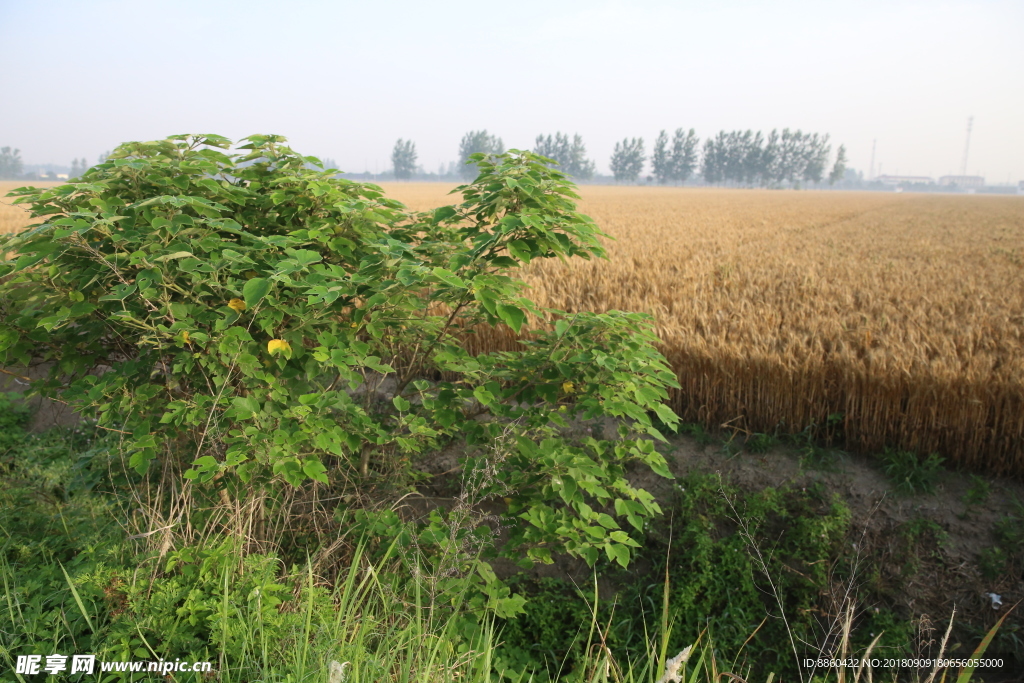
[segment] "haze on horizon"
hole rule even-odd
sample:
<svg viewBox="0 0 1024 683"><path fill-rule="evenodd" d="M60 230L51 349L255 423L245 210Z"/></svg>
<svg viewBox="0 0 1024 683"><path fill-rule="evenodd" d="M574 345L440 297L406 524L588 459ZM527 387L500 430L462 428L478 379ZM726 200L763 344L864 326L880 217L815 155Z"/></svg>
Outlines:
<svg viewBox="0 0 1024 683"><path fill-rule="evenodd" d="M606 173L615 141L642 135L648 152L660 129L693 128L703 140L721 130L790 128L830 134L834 148L846 144L849 166L868 173L873 140L877 140L875 172L937 176L960 173L968 116L975 117L967 173L984 175L990 184L1018 183L1024 172L1024 3L1004 1L817 3L804 1L704 3L612 0L502 3L336 2L301 0L289 3L175 0L30 3L0 0L0 146L18 147L26 164L69 164L72 158L95 158L123 141L156 139L182 132L214 132L236 139L252 133L282 133L298 152L334 159L346 172L385 171L396 138L414 140L421 165L429 172L457 158L459 140L468 130L487 129L511 148L532 149L537 134L580 133L600 173Z"/></svg>

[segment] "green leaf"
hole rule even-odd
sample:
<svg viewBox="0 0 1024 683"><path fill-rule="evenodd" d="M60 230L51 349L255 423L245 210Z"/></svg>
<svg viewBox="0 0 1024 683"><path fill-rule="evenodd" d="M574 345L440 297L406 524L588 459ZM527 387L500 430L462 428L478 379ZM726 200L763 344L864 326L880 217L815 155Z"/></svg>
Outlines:
<svg viewBox="0 0 1024 683"><path fill-rule="evenodd" d="M499 304L497 307L497 316L518 334L526 319L526 315L524 311L518 307L504 304Z"/></svg>
<svg viewBox="0 0 1024 683"><path fill-rule="evenodd" d="M245 397L233 397L232 404L239 419L250 419L262 410L260 404L254 397L249 396Z"/></svg>
<svg viewBox="0 0 1024 683"><path fill-rule="evenodd" d="M242 291L245 302L247 308L251 308L264 298L271 289L271 285L270 281L264 278L252 278L245 283Z"/></svg>
<svg viewBox="0 0 1024 683"><path fill-rule="evenodd" d="M302 467L302 471L311 479L326 484L328 483L328 478L326 474L327 468L317 459L313 458L306 461Z"/></svg>
<svg viewBox="0 0 1024 683"><path fill-rule="evenodd" d="M465 282L449 270L439 267L435 267L432 272L444 283L454 287L465 287Z"/></svg>
<svg viewBox="0 0 1024 683"><path fill-rule="evenodd" d="M630 554L629 550L626 546L619 544L611 544L606 546L605 546L609 559L616 561L624 568L628 566L630 558Z"/></svg>
<svg viewBox="0 0 1024 683"><path fill-rule="evenodd" d="M520 240L514 240L508 243L508 249L512 256L529 264L531 257L531 251L527 242Z"/></svg>
<svg viewBox="0 0 1024 683"><path fill-rule="evenodd" d="M457 211L454 206L443 206L435 209L433 216L433 220L435 223L439 223L456 215Z"/></svg>
<svg viewBox="0 0 1024 683"><path fill-rule="evenodd" d="M655 412L660 420L665 424L675 428L678 423L679 419L678 415L667 406L664 404L659 404L655 406Z"/></svg>
<svg viewBox="0 0 1024 683"><path fill-rule="evenodd" d="M392 401L395 407L401 412L407 412L411 405L409 401L399 396L395 396Z"/></svg>

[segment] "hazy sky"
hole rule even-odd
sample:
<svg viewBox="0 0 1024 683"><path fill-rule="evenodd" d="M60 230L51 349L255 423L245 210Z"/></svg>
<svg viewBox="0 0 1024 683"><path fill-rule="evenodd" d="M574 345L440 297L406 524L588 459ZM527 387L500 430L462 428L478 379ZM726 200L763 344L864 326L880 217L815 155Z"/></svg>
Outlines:
<svg viewBox="0 0 1024 683"><path fill-rule="evenodd" d="M603 173L616 140L642 135L649 149L660 128L694 127L702 139L722 129L794 128L831 134L834 143L846 143L851 167L868 171L873 139L877 139L876 172L937 176L960 171L968 115L975 117L967 172L984 174L990 183L1024 180L1024 2L957 1L701 2L516 0L512 2L315 2L91 0L37 2L0 0L0 145L19 147L26 163L61 163L83 156L94 163L98 154L126 140L155 139L182 132L213 132L236 138L257 132L285 134L298 152L334 158L344 171L385 170L396 138L412 138L428 171L456 158L461 134L481 127L502 137L507 147L530 148L538 133L579 132Z"/></svg>

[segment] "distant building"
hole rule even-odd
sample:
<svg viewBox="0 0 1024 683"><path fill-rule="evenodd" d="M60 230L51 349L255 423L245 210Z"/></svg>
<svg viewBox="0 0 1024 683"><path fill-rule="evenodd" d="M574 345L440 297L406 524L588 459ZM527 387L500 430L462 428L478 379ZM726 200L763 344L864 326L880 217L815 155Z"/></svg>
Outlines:
<svg viewBox="0 0 1024 683"><path fill-rule="evenodd" d="M972 188L975 189L985 187L985 181L984 177L978 176L956 176L948 175L942 176L939 180L939 185L944 186L955 186L961 188Z"/></svg>
<svg viewBox="0 0 1024 683"><path fill-rule="evenodd" d="M933 178L922 176L907 176L885 175L881 175L877 177L877 181L888 186L896 186L918 184L934 184Z"/></svg>

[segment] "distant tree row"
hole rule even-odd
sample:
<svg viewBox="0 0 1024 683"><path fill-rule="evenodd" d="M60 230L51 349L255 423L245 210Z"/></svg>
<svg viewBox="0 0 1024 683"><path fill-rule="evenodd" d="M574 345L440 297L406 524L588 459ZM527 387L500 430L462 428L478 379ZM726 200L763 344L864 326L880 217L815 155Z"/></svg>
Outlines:
<svg viewBox="0 0 1024 683"><path fill-rule="evenodd" d="M577 179L587 180L593 177L596 166L594 162L586 158L586 149L581 137L578 133L570 140L569 135L558 132L553 136L540 135L536 138L534 152L555 162L560 170ZM483 130L466 132L460 143L457 172L464 180L472 180L479 173L475 164L468 163L471 155L479 153L490 155L501 154L506 150L502 139ZM417 170L416 164L417 156L415 144L411 141L400 139L395 144L392 153L392 168L396 179L410 179ZM442 166L438 174L443 175L453 170Z"/></svg>
<svg viewBox="0 0 1024 683"><path fill-rule="evenodd" d="M23 167L23 163L20 154L20 150L9 147L4 147L0 149L0 179L15 179L21 176Z"/></svg>
<svg viewBox="0 0 1024 683"><path fill-rule="evenodd" d="M0 179L20 179L25 177L24 164L20 154L20 150L9 147L1 147L0 152ZM82 175L91 167L86 158L72 160L68 177L72 179ZM34 178L38 176L42 179L50 179L54 180L58 178L57 173L52 168L47 171L38 171L29 174L27 178ZM103 163L109 154L107 151L99 156L98 163Z"/></svg>
<svg viewBox="0 0 1024 683"><path fill-rule="evenodd" d="M711 184L724 183L764 187L797 186L803 182L818 184L824 180L831 153L830 136L786 129L780 133L775 129L765 136L762 132L745 131L719 132L715 137L705 140L702 148L694 129L677 128L671 138L663 129L656 139L651 159L652 175L661 184L685 182L699 173L705 182ZM586 149L581 136L557 132L553 135L538 135L533 151L552 160L560 170L579 180L589 180L594 176L596 163L586 157ZM617 182L636 182L642 174L647 159L643 138L626 138L616 143L609 163ZM459 174L470 181L479 170L467 161L473 153L501 154L505 149L502 139L482 130L466 132L459 146ZM410 178L415 168L415 147L412 142L400 140L396 144L392 157L396 178ZM828 177L830 185L843 178L846 163L845 148L840 146Z"/></svg>
<svg viewBox="0 0 1024 683"><path fill-rule="evenodd" d="M85 158L79 159L73 159L71 163L71 168L69 178L77 178L84 174L90 166Z"/></svg>
<svg viewBox="0 0 1024 683"><path fill-rule="evenodd" d="M820 183L824 178L831 152L828 135L811 134L785 129L780 134L776 129L766 136L762 132L745 131L719 132L716 137L705 140L702 150L698 153L699 139L692 128L688 133L681 128L676 130L670 144L666 131L662 130L656 140L651 160L653 176L660 183L683 183L699 170L704 182L711 184L727 183L752 186L777 187L787 184L798 186L801 182ZM642 171L646 160L643 138L626 139L616 144L611 160L611 171L618 182L636 182ZM845 147L840 146L828 178L830 185L843 178L846 160Z"/></svg>
<svg viewBox="0 0 1024 683"><path fill-rule="evenodd" d="M780 134L776 129L765 135L760 132L745 131L719 132L717 136L704 142L701 165L701 173L706 183L716 184L723 182L750 186L777 187L787 184L796 186L803 182L818 184L824 179L831 154L830 136L785 129ZM845 147L840 147L837 162L828 177L833 183L842 177L845 166Z"/></svg>
<svg viewBox="0 0 1024 683"><path fill-rule="evenodd" d="M559 170L577 179L588 180L592 178L596 169L596 164L586 158L586 149L581 136L576 133L570 143L568 135L557 131L554 137L541 135L536 138L534 152L540 155L551 159L556 162Z"/></svg>

